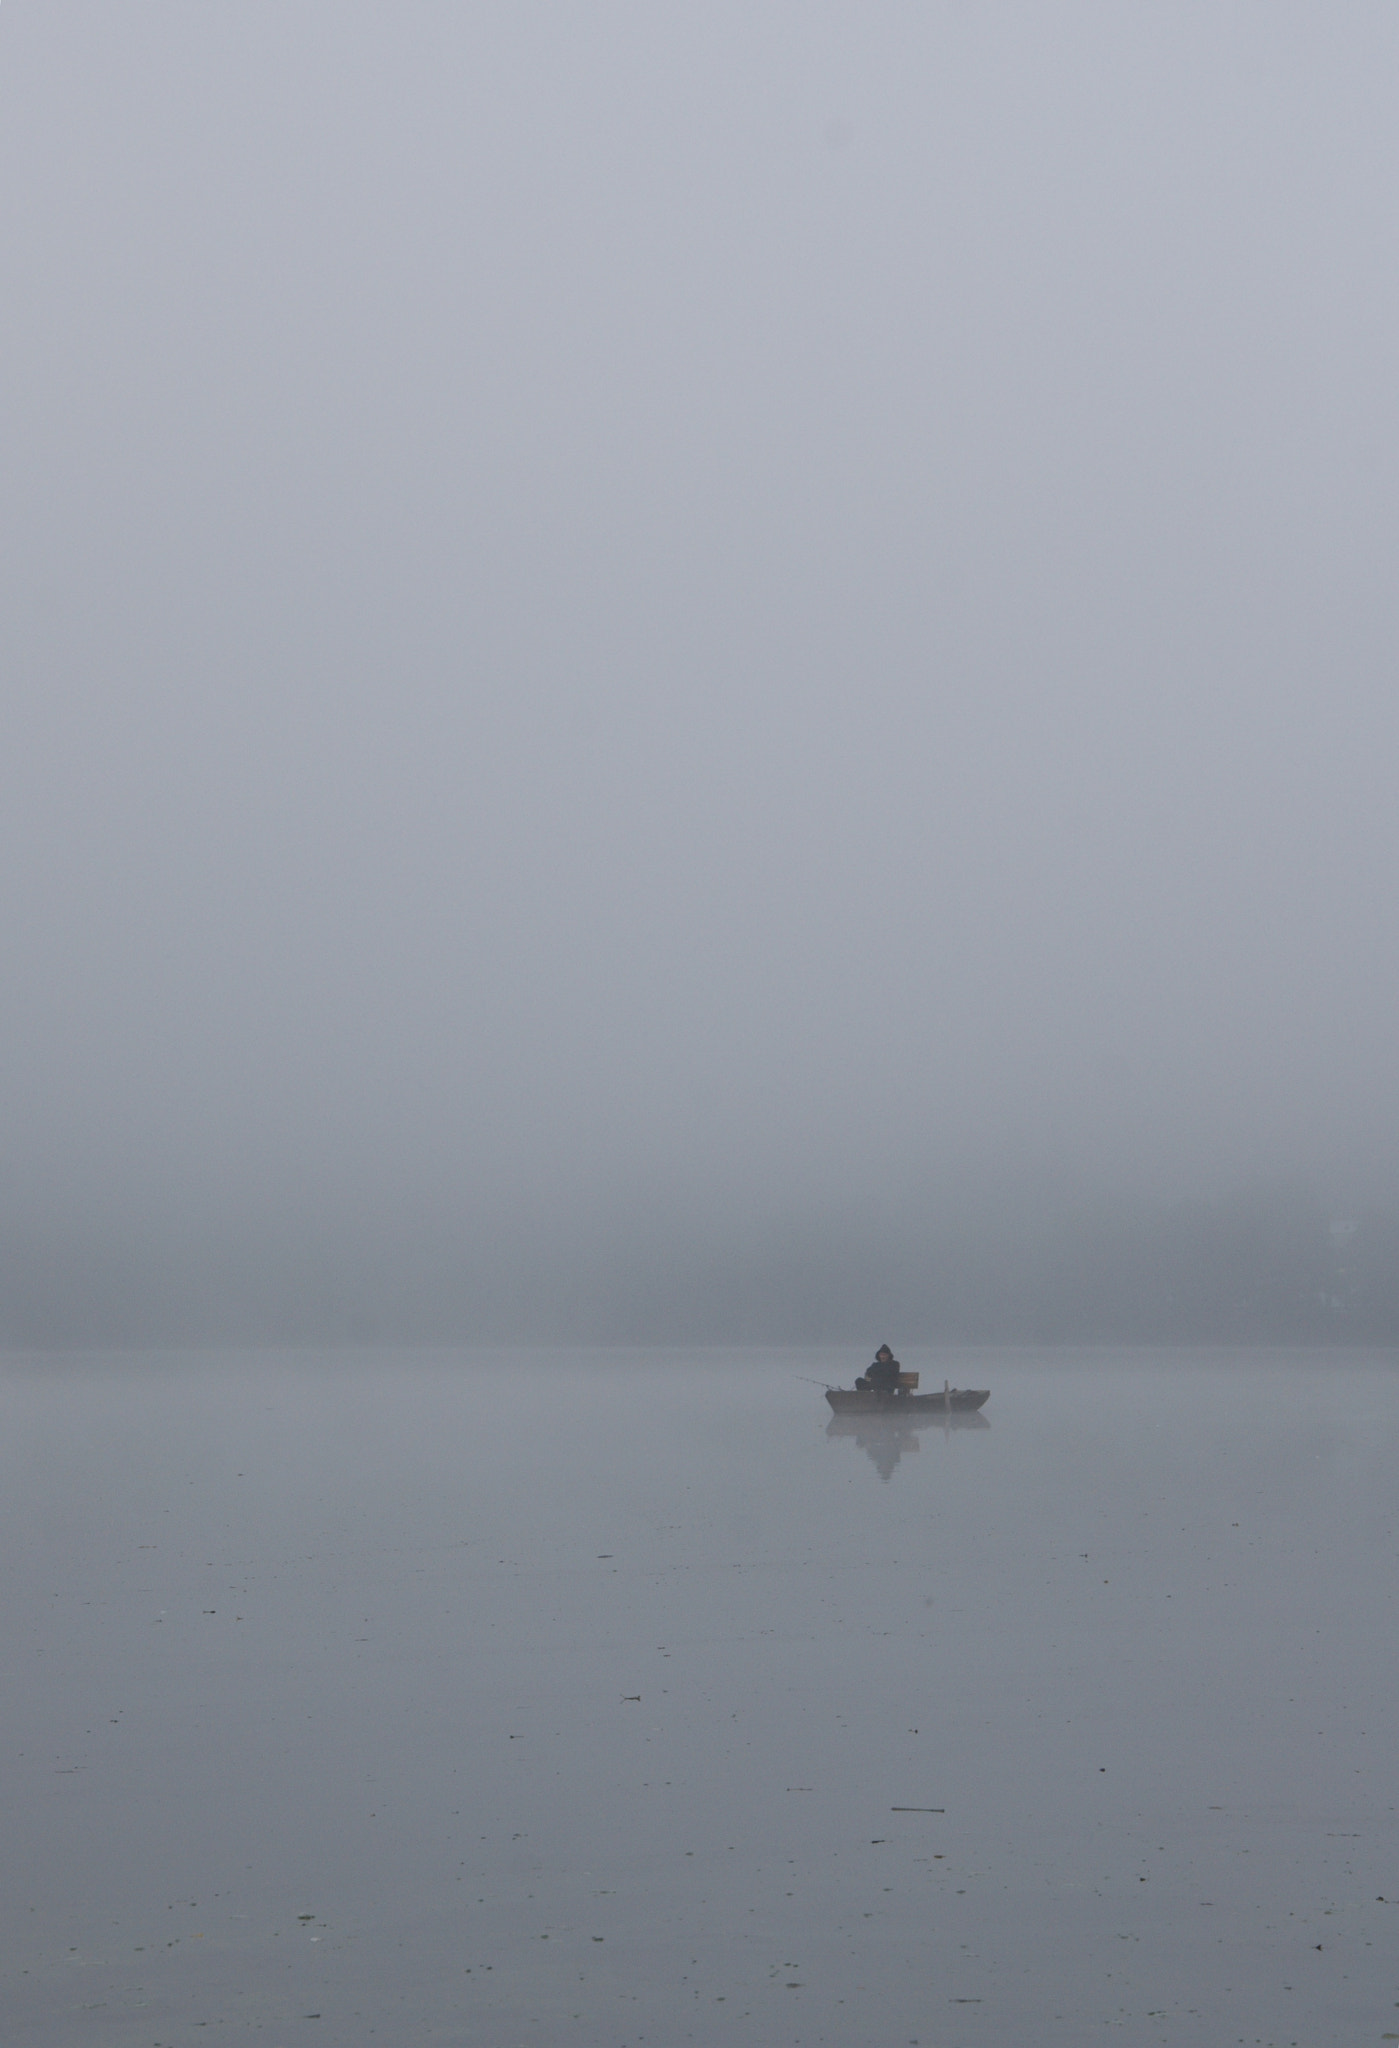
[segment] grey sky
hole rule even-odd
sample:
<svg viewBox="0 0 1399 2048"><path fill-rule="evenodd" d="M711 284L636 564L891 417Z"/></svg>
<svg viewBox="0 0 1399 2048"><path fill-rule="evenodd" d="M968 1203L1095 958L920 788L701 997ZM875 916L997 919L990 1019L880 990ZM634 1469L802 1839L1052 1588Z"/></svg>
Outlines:
<svg viewBox="0 0 1399 2048"><path fill-rule="evenodd" d="M1399 1089L1394 764L1399 19L1390 7L170 6L10 5L1 9L5 536L0 1210L9 1218L247 1217L312 1236L353 1216L518 1217L559 1236L667 1218L725 1230L915 1187L951 1199L984 1178L1179 1192L1284 1176L1341 1205L1391 1191Z"/></svg>

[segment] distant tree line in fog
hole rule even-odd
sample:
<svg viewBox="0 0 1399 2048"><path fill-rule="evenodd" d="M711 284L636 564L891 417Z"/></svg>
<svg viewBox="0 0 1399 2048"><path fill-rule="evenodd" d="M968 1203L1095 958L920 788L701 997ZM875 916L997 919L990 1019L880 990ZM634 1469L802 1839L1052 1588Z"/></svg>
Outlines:
<svg viewBox="0 0 1399 2048"><path fill-rule="evenodd" d="M0 1234L0 1344L20 1348L126 1345L404 1343L494 1340L660 1343L909 1342L1385 1344L1399 1342L1399 1215L1376 1211L1341 1220L1307 1199L1251 1196L1226 1200L1053 1209L1006 1204L937 1223L911 1214L879 1225L852 1220L701 1244L682 1233L567 1249L439 1231L319 1241L194 1236L177 1245L152 1232L120 1243L31 1228Z"/></svg>

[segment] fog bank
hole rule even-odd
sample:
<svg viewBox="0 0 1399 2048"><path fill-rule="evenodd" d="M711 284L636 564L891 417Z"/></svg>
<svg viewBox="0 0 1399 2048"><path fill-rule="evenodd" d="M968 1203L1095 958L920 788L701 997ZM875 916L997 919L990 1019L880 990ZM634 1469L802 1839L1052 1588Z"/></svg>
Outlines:
<svg viewBox="0 0 1399 2048"><path fill-rule="evenodd" d="M282 1219L218 1231L175 1226L79 1239L19 1226L7 1232L0 1267L0 1344L24 1347L228 1343L451 1343L487 1339L590 1343L849 1343L861 1362L874 1343L1249 1344L1399 1343L1399 1218L1379 1212L1337 1220L1306 1198L1255 1189L1226 1201L1055 1206L1021 1199L961 1213L876 1219L851 1208L807 1223L679 1233L662 1221L547 1238L506 1228L454 1238L437 1215L380 1224L353 1235L292 1236Z"/></svg>
<svg viewBox="0 0 1399 2048"><path fill-rule="evenodd" d="M7 971L0 1051L0 1332L19 1342L158 1335L837 1333L863 1328L879 1299L930 1335L1243 1327L1177 1245L1182 1215L1229 1216L1272 1188L1328 1224L1399 1212L1394 643L1398 21L1387 7L966 10L351 5L3 9L4 603L0 624L0 931Z"/></svg>

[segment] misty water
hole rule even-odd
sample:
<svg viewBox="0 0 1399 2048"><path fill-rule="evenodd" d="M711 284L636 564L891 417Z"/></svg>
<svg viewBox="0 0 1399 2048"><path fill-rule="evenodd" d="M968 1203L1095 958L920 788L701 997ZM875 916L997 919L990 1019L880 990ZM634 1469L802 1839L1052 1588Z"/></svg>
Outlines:
<svg viewBox="0 0 1399 2048"><path fill-rule="evenodd" d="M1399 1755L1396 1750L1399 1379L1390 1355L913 1352L926 1381L990 1387L983 1424L858 1431L830 1422L821 1387L864 1361L831 1351L164 1355L10 1360L1 1375L6 1654L0 1683L5 1783L4 2039L16 2048L166 2048L187 2042L740 2043L994 2044L1084 2041L1308 2044L1399 2039Z"/></svg>

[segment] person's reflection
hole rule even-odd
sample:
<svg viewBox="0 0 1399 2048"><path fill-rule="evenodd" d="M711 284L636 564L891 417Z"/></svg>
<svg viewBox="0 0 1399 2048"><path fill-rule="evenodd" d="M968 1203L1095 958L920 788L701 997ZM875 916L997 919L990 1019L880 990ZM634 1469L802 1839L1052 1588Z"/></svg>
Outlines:
<svg viewBox="0 0 1399 2048"><path fill-rule="evenodd" d="M884 1482L888 1482L904 1453L919 1451L919 1436L906 1422L882 1416L859 1419L836 1416L827 1424L826 1437L853 1436L858 1447L870 1457Z"/></svg>
<svg viewBox="0 0 1399 2048"><path fill-rule="evenodd" d="M834 1415L828 1422L825 1433L828 1439L851 1438L870 1457L884 1482L888 1481L903 1454L920 1450L920 1437L909 1420L886 1412L866 1416ZM936 1428L946 1437L953 1431L986 1431L990 1424L979 1412L953 1412L944 1416L924 1416L919 1418L922 1428Z"/></svg>

